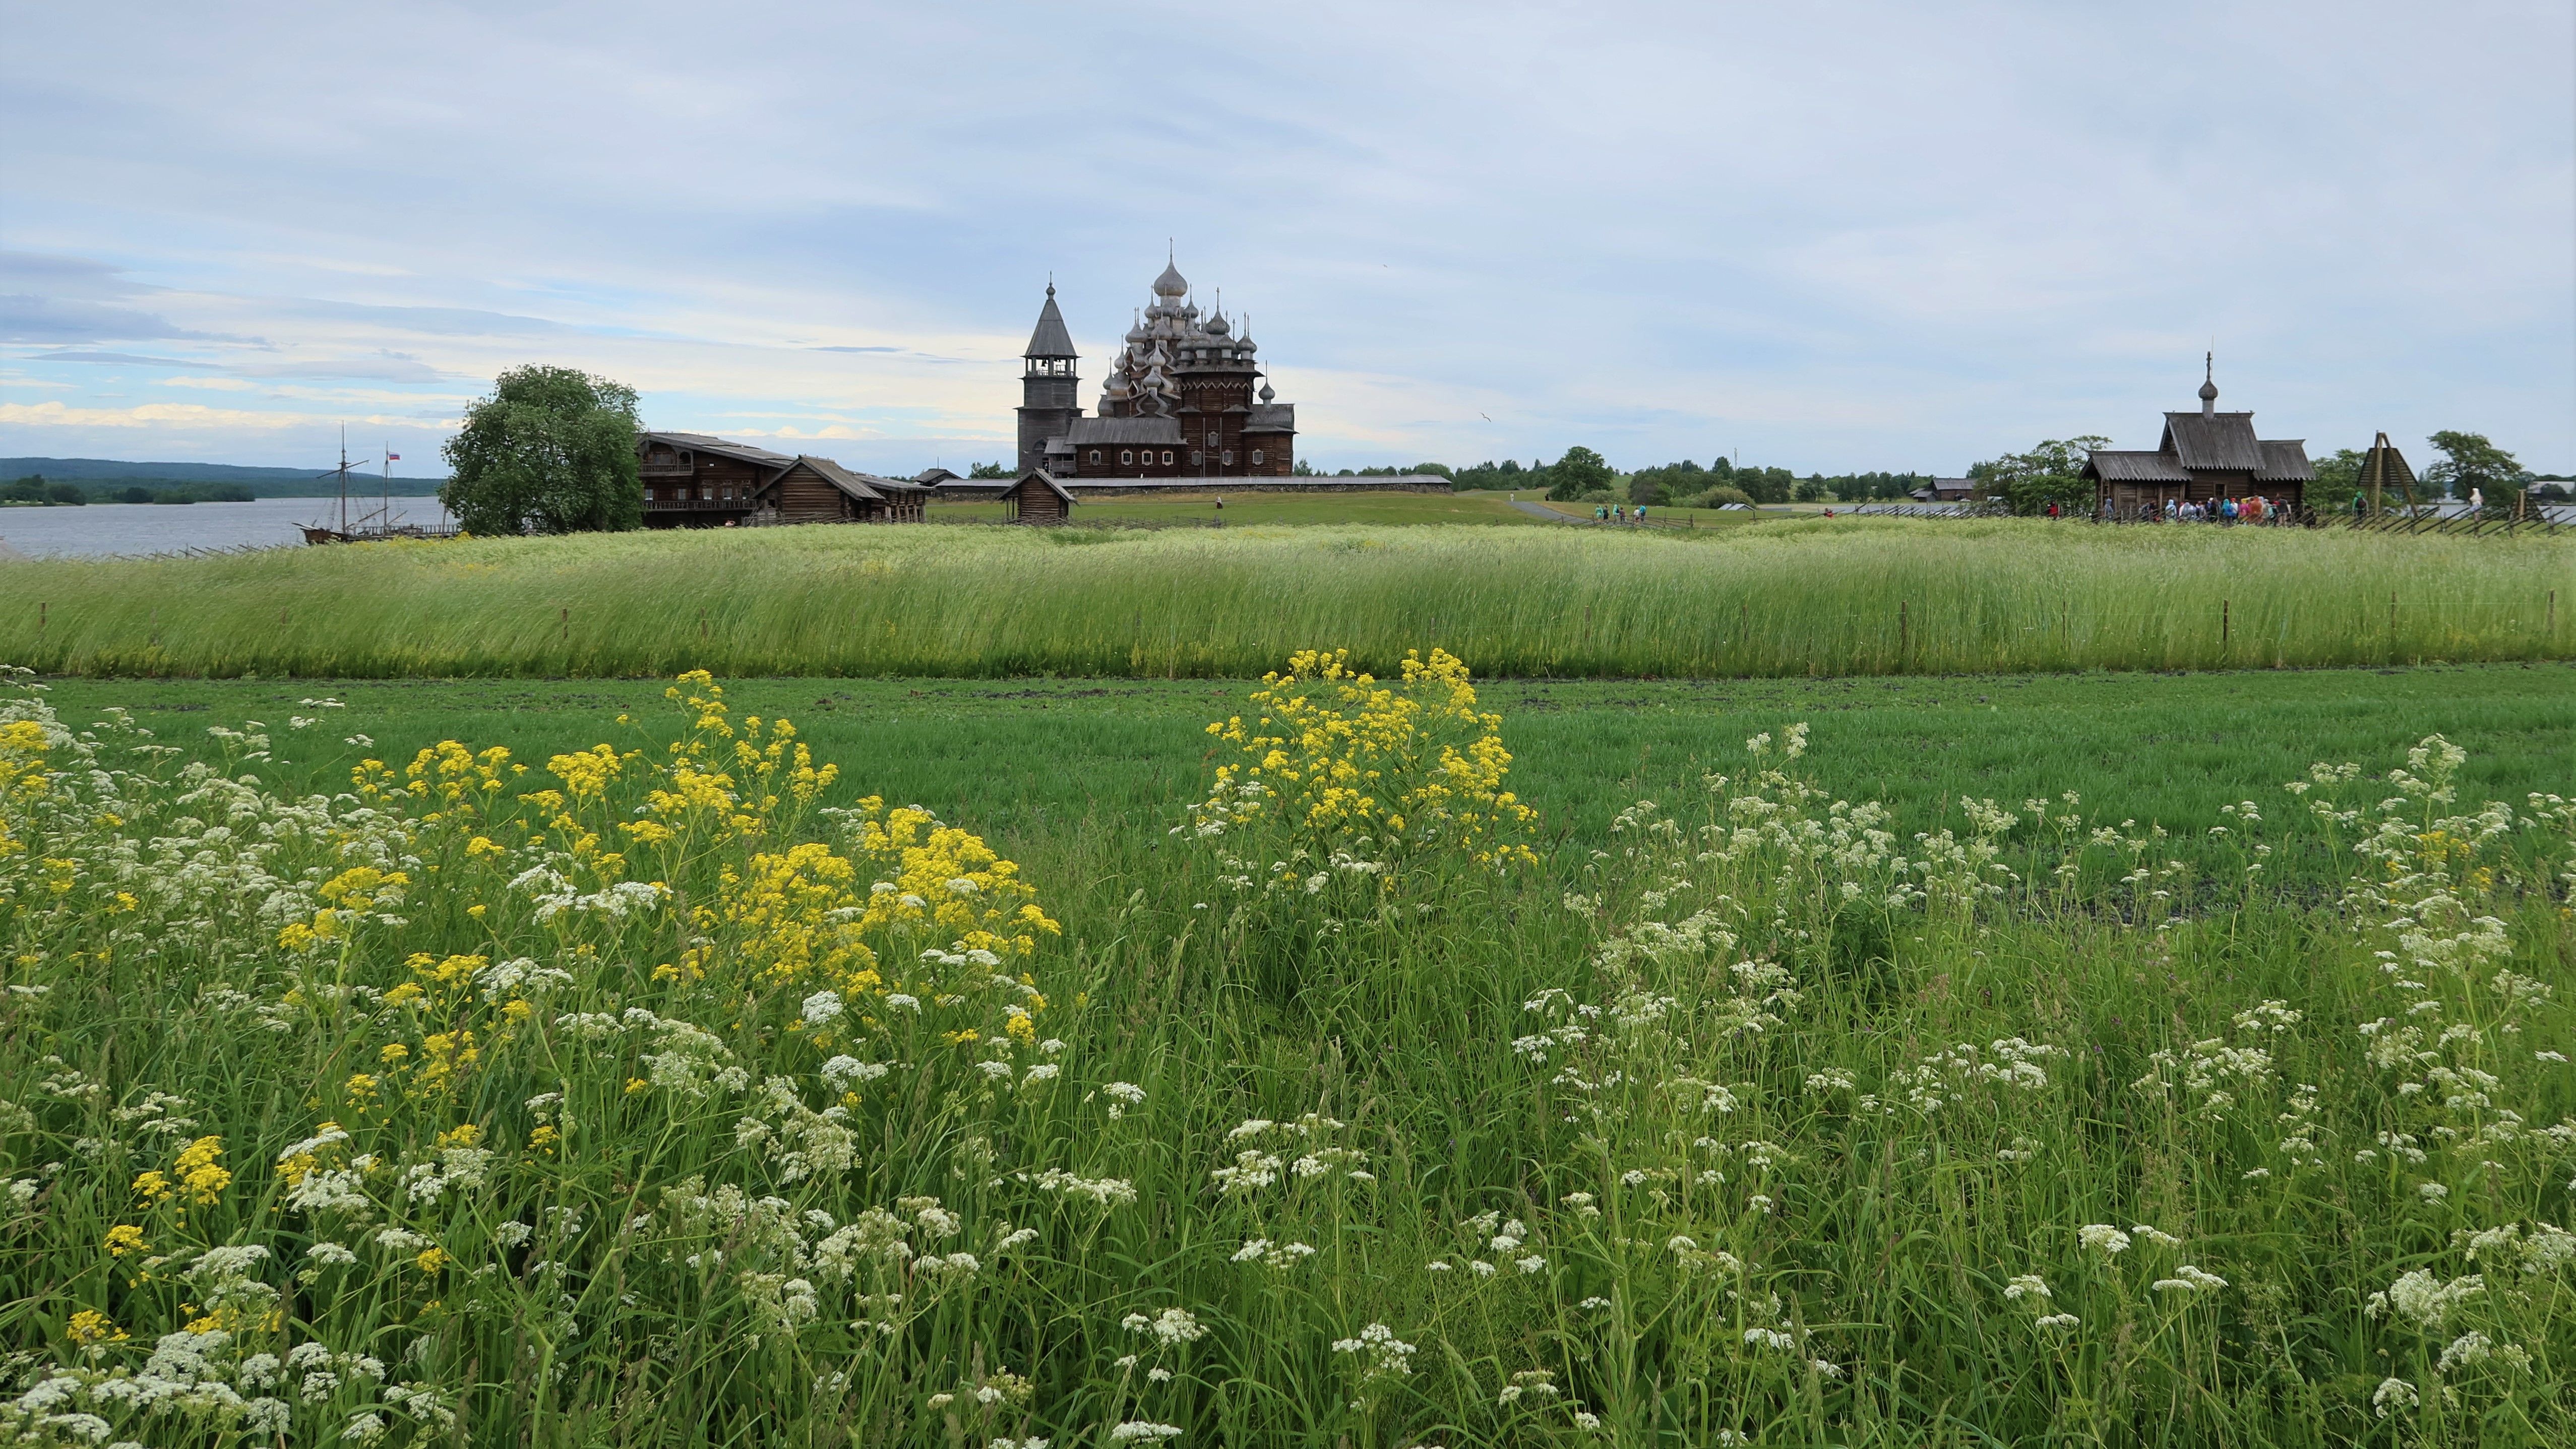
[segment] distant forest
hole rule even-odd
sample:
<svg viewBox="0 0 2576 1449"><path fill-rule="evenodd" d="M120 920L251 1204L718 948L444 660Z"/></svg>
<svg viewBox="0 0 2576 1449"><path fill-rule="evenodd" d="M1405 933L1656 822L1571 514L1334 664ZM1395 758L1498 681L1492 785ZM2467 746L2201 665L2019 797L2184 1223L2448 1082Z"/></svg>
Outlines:
<svg viewBox="0 0 2576 1449"><path fill-rule="evenodd" d="M84 502L160 501L164 495L196 501L246 500L252 498L337 496L337 477L304 469L241 466L188 462L144 462L78 458L0 457L0 478L22 484L31 477L40 480L38 492L48 485L74 485ZM379 473L351 471L351 492L408 497L434 496L445 479L397 476L388 481ZM52 501L67 502L59 487Z"/></svg>
<svg viewBox="0 0 2576 1449"><path fill-rule="evenodd" d="M1901 499L1930 482L1930 475L1882 472L1798 476L1785 467L1736 464L1722 457L1705 466L1688 459L1621 474L1593 450L1577 447L1555 462L1505 460L1458 468L1436 462L1342 470L1338 476L1393 476L1410 473L1445 476L1460 490L1533 490L1561 499L1635 502L1655 506L1716 506L1728 503L1770 503ZM1298 473L1312 476L1314 471L1300 463Z"/></svg>

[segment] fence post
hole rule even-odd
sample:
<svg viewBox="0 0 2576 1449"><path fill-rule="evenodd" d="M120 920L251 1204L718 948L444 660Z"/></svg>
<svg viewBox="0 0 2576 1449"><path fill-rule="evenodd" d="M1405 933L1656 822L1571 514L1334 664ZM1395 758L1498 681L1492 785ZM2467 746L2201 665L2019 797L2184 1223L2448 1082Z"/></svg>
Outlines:
<svg viewBox="0 0 2576 1449"><path fill-rule="evenodd" d="M1900 673L1905 671L1910 654L1910 622L1909 601L1900 600L1899 618L1900 628L1900 643L1898 665Z"/></svg>
<svg viewBox="0 0 2576 1449"><path fill-rule="evenodd" d="M2222 598L2222 648L2223 652L2227 649L2231 636L2231 601Z"/></svg>
<svg viewBox="0 0 2576 1449"><path fill-rule="evenodd" d="M569 606L564 606L560 609L562 632L562 641L568 648L569 640Z"/></svg>
<svg viewBox="0 0 2576 1449"><path fill-rule="evenodd" d="M2397 625L2398 595L2396 591L2392 590L2389 603L2389 613L2388 634L2390 663L2396 662L2397 654Z"/></svg>

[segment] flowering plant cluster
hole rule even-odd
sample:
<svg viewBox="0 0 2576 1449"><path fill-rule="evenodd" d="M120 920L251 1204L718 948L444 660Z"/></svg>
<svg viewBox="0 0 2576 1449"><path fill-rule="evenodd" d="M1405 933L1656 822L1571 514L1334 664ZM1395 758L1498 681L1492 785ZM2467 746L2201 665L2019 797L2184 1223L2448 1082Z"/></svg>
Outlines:
<svg viewBox="0 0 2576 1449"><path fill-rule="evenodd" d="M1247 860L1269 853L1269 863L1246 865L1270 884L1318 891L1338 873L1383 877L1420 856L1446 853L1483 866L1535 863L1535 855L1520 837L1536 813L1503 785L1512 759L1501 740L1499 715L1480 711L1466 665L1438 647L1427 658L1408 650L1397 681L1385 681L1350 666L1347 650L1293 653L1286 671L1266 674L1249 701L1260 712L1249 724L1241 714L1208 725L1207 733L1238 751L1238 758L1217 767L1207 799L1193 807L1190 831Z"/></svg>

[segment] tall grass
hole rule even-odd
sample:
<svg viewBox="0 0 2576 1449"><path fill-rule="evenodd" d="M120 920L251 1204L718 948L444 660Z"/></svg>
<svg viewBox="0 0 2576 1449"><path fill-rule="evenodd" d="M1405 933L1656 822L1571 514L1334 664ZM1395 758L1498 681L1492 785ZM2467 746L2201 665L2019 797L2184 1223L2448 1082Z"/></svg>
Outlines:
<svg viewBox="0 0 2576 1449"><path fill-rule="evenodd" d="M1052 876L1023 884L957 836L880 838L902 812L830 813L869 783L826 778L698 707L676 753L558 759L521 777L499 758L447 750L332 802L257 787L271 737L236 735L224 768L184 767L114 726L77 737L24 701L0 716L0 961L0 1346L11 1352L0 1433L154 1442L884 1445L1836 1445L2568 1443L2576 1328L2573 1168L2568 803L2462 799L2458 758L2436 741L2368 778L2338 770L2224 815L2225 869L2175 869L2159 839L2054 801L1902 821L1813 794L1791 730L1683 797L1633 806L1532 870L1472 869L1418 813L1402 843L1343 825L1299 842L1286 815L1167 835L1178 810L1105 826ZM2265 867L2293 843L2333 859L2337 888L2304 904L2274 895ZM979 968L971 933L997 926L1013 972ZM1007 925L1032 888L1063 934ZM702 771L729 760L742 791L720 804ZM1379 708L1381 764L1408 727Z"/></svg>
<svg viewBox="0 0 2576 1449"><path fill-rule="evenodd" d="M1477 660L1487 676L1759 676L2267 667L2576 657L2576 544L2545 538L2417 538L2325 531L1846 519L1779 523L1703 536L1474 528L1250 528L1142 535L1079 531L823 528L358 546L182 561L44 561L0 568L0 656L50 672L361 677L499 675L656 676L703 664L737 675L1250 677L1311 638L1343 639L1362 662L1385 669L1406 646L1431 640Z"/></svg>

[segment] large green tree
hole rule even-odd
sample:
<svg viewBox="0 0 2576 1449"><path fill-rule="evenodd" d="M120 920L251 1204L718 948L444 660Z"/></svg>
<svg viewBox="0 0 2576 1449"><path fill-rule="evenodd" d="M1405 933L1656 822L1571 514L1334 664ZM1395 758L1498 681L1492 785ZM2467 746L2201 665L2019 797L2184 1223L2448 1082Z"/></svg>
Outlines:
<svg viewBox="0 0 2576 1449"><path fill-rule="evenodd" d="M641 488L637 454L638 396L633 388L570 368L530 365L501 373L491 394L468 407L461 430L443 449L452 476L439 495L467 532L484 535L626 530L642 523Z"/></svg>
<svg viewBox="0 0 2576 1449"><path fill-rule="evenodd" d="M2444 458L2424 471L2424 479L2452 497L2466 498L2473 488L2482 490L2490 502L2500 502L2503 496L2521 485L2526 473L2512 454L2495 446L2484 435L2448 430L2432 433L2428 440Z"/></svg>
<svg viewBox="0 0 2576 1449"><path fill-rule="evenodd" d="M2043 441L2029 451L1971 465L1969 475L1984 497L2003 499L2015 515L2041 515L2052 501L2068 512L2089 511L2095 487L2081 476L2088 452L2108 446L2109 439L2096 435L2084 435L2068 439Z"/></svg>
<svg viewBox="0 0 2576 1449"><path fill-rule="evenodd" d="M1604 457L1590 448L1577 445L1569 448L1563 456L1547 470L1550 478L1549 499L1574 500L1594 491L1608 489L1616 475Z"/></svg>

